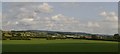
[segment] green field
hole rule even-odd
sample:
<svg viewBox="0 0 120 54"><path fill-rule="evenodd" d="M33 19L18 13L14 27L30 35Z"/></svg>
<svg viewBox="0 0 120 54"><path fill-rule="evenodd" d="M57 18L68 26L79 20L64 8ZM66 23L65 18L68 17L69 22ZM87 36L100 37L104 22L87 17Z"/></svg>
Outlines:
<svg viewBox="0 0 120 54"><path fill-rule="evenodd" d="M89 40L74 40L70 39L64 40L48 40L42 39L40 40L4 40L2 41L3 45L3 52L117 52L118 50L118 42L107 41L103 41Z"/></svg>

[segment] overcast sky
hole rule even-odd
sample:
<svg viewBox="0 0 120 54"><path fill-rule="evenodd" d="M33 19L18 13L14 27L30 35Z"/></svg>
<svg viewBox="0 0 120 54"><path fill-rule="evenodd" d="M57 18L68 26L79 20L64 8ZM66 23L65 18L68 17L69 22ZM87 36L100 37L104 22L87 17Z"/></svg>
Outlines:
<svg viewBox="0 0 120 54"><path fill-rule="evenodd" d="M58 31L75 32L85 32L92 33L107 34L111 34L118 33L118 17L117 11L118 13L118 6L117 2L43 2L15 2L13 3L9 2L5 2L3 3L2 4L2 29L5 30L47 30Z"/></svg>

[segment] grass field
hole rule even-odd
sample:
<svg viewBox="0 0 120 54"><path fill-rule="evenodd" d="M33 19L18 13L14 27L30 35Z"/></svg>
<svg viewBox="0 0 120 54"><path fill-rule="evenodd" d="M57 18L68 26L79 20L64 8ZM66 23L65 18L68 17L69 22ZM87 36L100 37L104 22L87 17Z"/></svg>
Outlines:
<svg viewBox="0 0 120 54"><path fill-rule="evenodd" d="M74 40L70 39L64 40L47 40L41 39L43 40L3 40L3 52L117 52L118 50L118 42L104 41L89 40Z"/></svg>

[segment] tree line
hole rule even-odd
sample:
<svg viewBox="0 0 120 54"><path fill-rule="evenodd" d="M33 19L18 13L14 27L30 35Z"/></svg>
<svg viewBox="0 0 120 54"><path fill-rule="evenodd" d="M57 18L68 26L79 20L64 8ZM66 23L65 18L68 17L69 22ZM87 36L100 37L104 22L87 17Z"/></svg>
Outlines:
<svg viewBox="0 0 120 54"><path fill-rule="evenodd" d="M49 40L62 39L82 39L95 40L101 40L114 41L119 41L120 39L120 35L119 34L115 34L112 36L102 36L93 34L85 35L87 34L82 35L84 34L68 34L68 35L60 33L54 33L42 32L38 32L24 31L2 31L1 36L2 34L2 39L5 40L9 40L7 39L12 40L32 40L34 38L38 38L39 39L43 38Z"/></svg>

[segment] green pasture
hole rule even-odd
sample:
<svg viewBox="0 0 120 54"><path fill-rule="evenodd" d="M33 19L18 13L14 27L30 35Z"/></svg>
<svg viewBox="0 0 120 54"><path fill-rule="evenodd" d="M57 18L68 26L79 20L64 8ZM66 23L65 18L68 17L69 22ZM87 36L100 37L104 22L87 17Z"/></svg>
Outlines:
<svg viewBox="0 0 120 54"><path fill-rule="evenodd" d="M118 50L118 42L106 41L89 40L75 40L71 39L61 40L49 40L41 39L37 40L38 39L34 40L3 40L2 43L2 47L3 47L2 51L5 52L117 52Z"/></svg>

